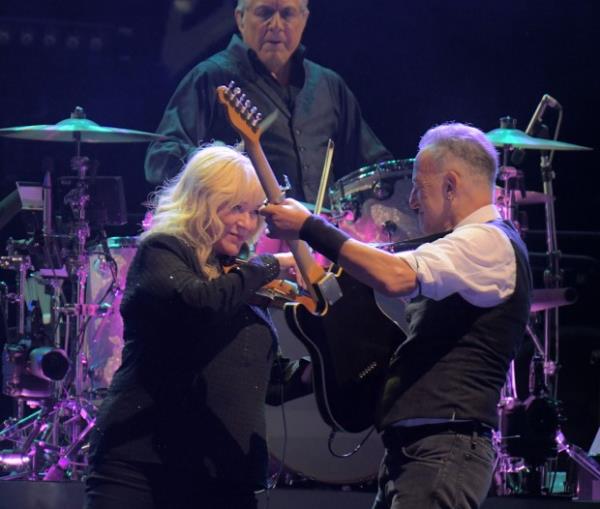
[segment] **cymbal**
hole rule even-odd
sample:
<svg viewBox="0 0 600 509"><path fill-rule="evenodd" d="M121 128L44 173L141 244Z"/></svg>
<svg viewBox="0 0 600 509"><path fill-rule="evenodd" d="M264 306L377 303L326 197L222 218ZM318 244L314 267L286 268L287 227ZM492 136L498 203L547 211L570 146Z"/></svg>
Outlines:
<svg viewBox="0 0 600 509"><path fill-rule="evenodd" d="M102 126L86 118L69 118L52 125L35 125L4 128L0 129L0 136L19 139L39 141L72 142L97 143L121 143L144 142L166 139L167 137L153 133L128 129Z"/></svg>
<svg viewBox="0 0 600 509"><path fill-rule="evenodd" d="M507 128L498 128L486 133L486 137L497 147L511 146L516 148L538 150L549 150L570 151L592 150L592 148L563 142L532 137L524 132L517 129Z"/></svg>

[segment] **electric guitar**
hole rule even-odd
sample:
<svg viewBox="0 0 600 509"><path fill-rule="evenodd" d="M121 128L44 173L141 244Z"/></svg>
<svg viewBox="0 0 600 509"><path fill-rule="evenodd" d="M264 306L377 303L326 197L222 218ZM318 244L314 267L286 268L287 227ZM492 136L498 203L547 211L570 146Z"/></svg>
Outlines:
<svg viewBox="0 0 600 509"><path fill-rule="evenodd" d="M324 421L335 430L356 433L373 426L377 406L392 353L406 337L398 324L380 310L372 289L361 283L338 267L326 272L313 258L307 245L302 241L290 241L289 245L313 301L308 304L289 303L284 306L285 317L291 329L309 352L313 365L313 386L319 412ZM224 106L230 122L243 139L247 153L254 166L269 202L279 204L285 196L267 160L260 144L260 137L276 118L272 114L264 119L234 82L217 88L217 98Z"/></svg>

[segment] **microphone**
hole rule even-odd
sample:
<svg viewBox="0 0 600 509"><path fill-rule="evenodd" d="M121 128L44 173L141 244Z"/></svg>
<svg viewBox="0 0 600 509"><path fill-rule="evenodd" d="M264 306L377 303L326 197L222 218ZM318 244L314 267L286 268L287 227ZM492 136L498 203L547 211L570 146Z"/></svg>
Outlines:
<svg viewBox="0 0 600 509"><path fill-rule="evenodd" d="M554 109L562 109L562 107L558 101L548 94L544 94L537 106L531 119L525 131L526 134L531 136L534 135L534 130L539 126L543 126L542 122L542 118L547 107L550 107ZM511 155L511 163L516 166L522 165L525 155L525 150L521 149L515 149Z"/></svg>
<svg viewBox="0 0 600 509"><path fill-rule="evenodd" d="M548 94L544 94L537 107L525 131L526 134L531 135L536 125L540 123L547 107L550 107L554 109L562 109L562 107L558 101L554 98Z"/></svg>

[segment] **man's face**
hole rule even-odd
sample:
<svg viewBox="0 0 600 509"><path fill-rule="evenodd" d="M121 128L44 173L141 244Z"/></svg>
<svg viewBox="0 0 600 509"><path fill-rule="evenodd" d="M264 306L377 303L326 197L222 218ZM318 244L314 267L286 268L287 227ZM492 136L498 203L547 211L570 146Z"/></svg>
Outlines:
<svg viewBox="0 0 600 509"><path fill-rule="evenodd" d="M308 11L303 0L247 0L245 10L241 12L236 10L236 21L240 32L245 43L256 52L261 62L272 72L276 72L286 65L298 47L308 18Z"/></svg>
<svg viewBox="0 0 600 509"><path fill-rule="evenodd" d="M448 198L448 182L445 177L446 173L443 168L438 168L431 154L425 149L417 158L413 172L413 186L409 200L411 208L417 211L419 225L424 234L440 233L452 227L450 212L451 202Z"/></svg>

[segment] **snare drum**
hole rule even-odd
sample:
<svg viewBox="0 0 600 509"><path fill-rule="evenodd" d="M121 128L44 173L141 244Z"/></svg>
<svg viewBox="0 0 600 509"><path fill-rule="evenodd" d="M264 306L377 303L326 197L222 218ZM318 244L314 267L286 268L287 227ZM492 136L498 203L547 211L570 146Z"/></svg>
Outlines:
<svg viewBox="0 0 600 509"><path fill-rule="evenodd" d="M393 160L364 167L336 181L330 190L330 200L340 228L354 238L368 243L382 243L395 242L421 236L416 213L409 207L409 198L412 187L412 174L414 159Z"/></svg>
<svg viewBox="0 0 600 509"><path fill-rule="evenodd" d="M138 237L110 237L107 242L110 253L117 265L116 280L112 290L113 276L111 266L101 246L97 246L89 256L89 276L87 288L87 302L107 307L111 310L100 316L92 317L86 329L85 344L85 350L88 363L86 384L90 390L96 391L108 388L115 372L121 364L121 353L123 346L123 321L119 311L126 280L127 272L137 249Z"/></svg>

